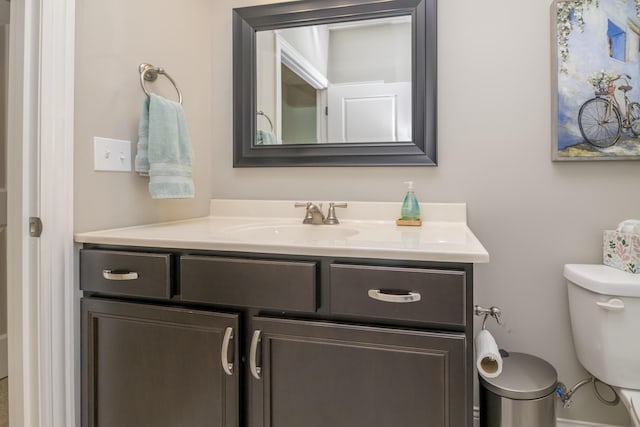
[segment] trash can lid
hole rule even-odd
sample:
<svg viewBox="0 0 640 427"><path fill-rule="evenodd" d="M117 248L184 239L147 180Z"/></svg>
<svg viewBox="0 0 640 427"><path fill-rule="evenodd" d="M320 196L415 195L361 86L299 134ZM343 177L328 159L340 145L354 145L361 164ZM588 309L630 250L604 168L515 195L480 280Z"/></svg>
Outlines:
<svg viewBox="0 0 640 427"><path fill-rule="evenodd" d="M544 360L533 355L522 353L509 353L509 356L503 358L502 372L498 377L492 378L486 378L479 374L481 385L497 395L517 400L528 400L541 398L546 396L553 392L557 385L557 373L554 367Z"/></svg>

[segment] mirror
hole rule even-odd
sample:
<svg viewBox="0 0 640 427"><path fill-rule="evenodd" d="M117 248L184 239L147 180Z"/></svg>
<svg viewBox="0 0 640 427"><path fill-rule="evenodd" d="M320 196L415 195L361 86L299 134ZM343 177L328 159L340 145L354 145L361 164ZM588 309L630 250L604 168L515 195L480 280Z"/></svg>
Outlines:
<svg viewBox="0 0 640 427"><path fill-rule="evenodd" d="M409 15L334 24L325 24L256 32L256 99L258 119L255 144L310 144L388 142L411 142L411 18Z"/></svg>
<svg viewBox="0 0 640 427"><path fill-rule="evenodd" d="M234 85L234 167L289 166L347 166L436 165L436 0L300 0L289 2L233 9Z"/></svg>

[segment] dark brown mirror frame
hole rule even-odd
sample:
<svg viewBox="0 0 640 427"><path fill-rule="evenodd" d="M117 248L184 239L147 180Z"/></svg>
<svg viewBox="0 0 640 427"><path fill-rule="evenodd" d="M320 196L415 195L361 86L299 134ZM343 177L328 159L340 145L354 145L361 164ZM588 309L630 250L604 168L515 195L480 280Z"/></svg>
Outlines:
<svg viewBox="0 0 640 427"><path fill-rule="evenodd" d="M234 167L329 166L436 166L436 160L437 30L436 0L301 0L288 2L233 9L233 111ZM254 144L256 132L256 31L396 16L411 15L412 22L412 142L356 143L258 146Z"/></svg>

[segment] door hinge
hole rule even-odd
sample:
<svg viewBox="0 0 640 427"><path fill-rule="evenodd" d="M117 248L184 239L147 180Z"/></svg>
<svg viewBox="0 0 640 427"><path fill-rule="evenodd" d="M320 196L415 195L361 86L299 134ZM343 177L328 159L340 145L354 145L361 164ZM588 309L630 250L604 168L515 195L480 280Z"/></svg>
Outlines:
<svg viewBox="0 0 640 427"><path fill-rule="evenodd" d="M42 233L43 225L41 219L38 217L30 217L29 220L29 233L31 237L40 237Z"/></svg>

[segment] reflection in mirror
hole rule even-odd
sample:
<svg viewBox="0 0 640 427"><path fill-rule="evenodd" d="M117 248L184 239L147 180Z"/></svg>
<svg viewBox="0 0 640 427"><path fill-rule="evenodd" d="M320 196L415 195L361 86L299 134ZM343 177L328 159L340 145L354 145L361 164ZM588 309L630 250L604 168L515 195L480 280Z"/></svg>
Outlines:
<svg viewBox="0 0 640 427"><path fill-rule="evenodd" d="M437 0L297 0L233 8L233 167L324 166L436 166L437 49Z"/></svg>
<svg viewBox="0 0 640 427"><path fill-rule="evenodd" d="M412 77L412 48L411 15L262 31L256 31L256 103L258 108L255 145L393 142L409 142L412 137L411 101Z"/></svg>

